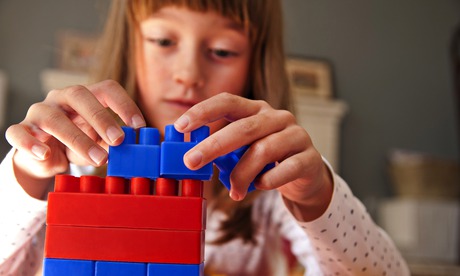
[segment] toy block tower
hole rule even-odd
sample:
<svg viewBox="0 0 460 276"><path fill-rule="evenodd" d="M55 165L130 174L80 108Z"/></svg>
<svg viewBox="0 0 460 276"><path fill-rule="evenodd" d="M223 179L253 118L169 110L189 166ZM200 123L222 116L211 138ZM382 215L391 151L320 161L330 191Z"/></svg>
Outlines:
<svg viewBox="0 0 460 276"><path fill-rule="evenodd" d="M126 140L120 145L109 149L108 177L57 175L55 181L55 190L49 194L45 246L44 275L49 276L61 275L72 276L128 275L139 276L203 275L204 259L204 239L206 224L206 201L203 197L203 180L211 179L212 163L197 171L188 170L183 163L183 154L209 135L209 128L203 127L191 133L191 142L184 142L183 137L171 126L167 126L165 140L160 147L158 130L150 128L140 129L138 138L134 129L124 128Z"/></svg>
<svg viewBox="0 0 460 276"><path fill-rule="evenodd" d="M177 132L172 125L165 128L165 140L160 144L159 130L152 128L140 128L138 137L134 129L124 127L125 139L121 145L109 148L108 177L59 175L55 179L55 191L49 193L45 245L44 276L116 276L120 275L141 276L168 276L179 275L202 276L204 268L204 246L206 223L206 201L203 197L203 180L209 180L212 175L212 164L208 164L201 169L192 171L185 166L182 158L186 152L209 136L209 127L203 127L193 131L189 142L184 141L184 135ZM214 160L221 173L221 180L229 189L231 172L248 147L244 147ZM270 163L264 169L261 174L275 165ZM248 190L254 189L253 182Z"/></svg>

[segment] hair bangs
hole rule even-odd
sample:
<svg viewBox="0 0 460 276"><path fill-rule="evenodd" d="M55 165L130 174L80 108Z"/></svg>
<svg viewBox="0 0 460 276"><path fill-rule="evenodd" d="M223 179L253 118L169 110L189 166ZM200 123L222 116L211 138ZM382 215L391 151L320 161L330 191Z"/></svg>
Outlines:
<svg viewBox="0 0 460 276"><path fill-rule="evenodd" d="M133 20L137 22L144 20L162 8L168 6L174 6L188 9L199 12L208 12L210 11L218 13L232 20L246 28L250 26L250 21L248 14L248 0L128 0L128 10Z"/></svg>

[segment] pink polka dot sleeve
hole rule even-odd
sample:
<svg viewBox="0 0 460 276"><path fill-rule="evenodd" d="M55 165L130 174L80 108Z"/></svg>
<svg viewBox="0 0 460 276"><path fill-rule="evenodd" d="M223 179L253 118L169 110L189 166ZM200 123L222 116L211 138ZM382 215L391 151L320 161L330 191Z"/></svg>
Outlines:
<svg viewBox="0 0 460 276"><path fill-rule="evenodd" d="M298 222L301 227L308 235L313 249L313 254L317 256L320 268L324 275L390 275L394 276L403 275L410 275L407 265L392 241L383 230L374 223L364 206L353 194L343 179L335 175L334 180L334 191L332 200L326 212L319 218L311 222Z"/></svg>
<svg viewBox="0 0 460 276"><path fill-rule="evenodd" d="M11 150L0 165L0 174L3 178L0 182L0 275L34 275L41 265L43 250L44 232L44 226L46 215L46 201L37 200L29 197L17 182L13 172L12 161L14 150Z"/></svg>

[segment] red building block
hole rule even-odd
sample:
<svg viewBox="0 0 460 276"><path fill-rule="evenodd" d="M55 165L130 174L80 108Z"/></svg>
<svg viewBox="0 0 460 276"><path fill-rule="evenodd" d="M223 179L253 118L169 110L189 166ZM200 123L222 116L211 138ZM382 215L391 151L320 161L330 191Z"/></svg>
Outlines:
<svg viewBox="0 0 460 276"><path fill-rule="evenodd" d="M177 196L178 194L178 188L179 184L177 180L169 178L158 178L155 185L155 194L161 196Z"/></svg>
<svg viewBox="0 0 460 276"><path fill-rule="evenodd" d="M100 177L94 176L86 175L80 177L80 192L83 193L104 193L105 189L105 179Z"/></svg>
<svg viewBox="0 0 460 276"><path fill-rule="evenodd" d="M54 225L82 226L95 227L110 227L133 228L156 229L197 230L204 230L206 227L206 200L202 198L169 196L141 196L94 194L70 193L53 193L49 193L48 202L47 225Z"/></svg>
<svg viewBox="0 0 460 276"><path fill-rule="evenodd" d="M85 175L80 177L77 177L69 175L56 175L55 180L55 192L91 193L105 193L105 178L103 178L96 176ZM114 186L113 182L117 182L119 186L123 178L109 177L111 185Z"/></svg>
<svg viewBox="0 0 460 276"><path fill-rule="evenodd" d="M47 225L59 225L97 227L109 227L180 230L204 230L206 226L206 200L198 195L200 185L195 180L191 191L185 192L184 197L148 195L151 188L151 183L149 179L135 178L131 181L131 193L138 195L122 194L118 193L125 191L126 183L119 178L107 177L106 191L114 192L113 194L68 192L49 192L48 202ZM56 177L57 186L60 190L69 191L75 191L78 178L61 175ZM89 190L104 191L100 184L100 177L95 182L85 181L85 185ZM94 177L82 177L83 180L94 180ZM190 185L184 180L184 189ZM70 180L68 185L64 184L64 180ZM94 184L95 188L90 188Z"/></svg>
<svg viewBox="0 0 460 276"><path fill-rule="evenodd" d="M105 179L105 193L108 194L125 194L129 193L128 180L125 179L120 177L115 177L107 176Z"/></svg>
<svg viewBox="0 0 460 276"><path fill-rule="evenodd" d="M54 191L57 192L80 192L80 179L77 177L69 175L56 175L55 180Z"/></svg>
<svg viewBox="0 0 460 276"><path fill-rule="evenodd" d="M151 180L147 178L136 177L131 179L130 186L130 194L133 195L151 195L152 193L152 182Z"/></svg>
<svg viewBox="0 0 460 276"><path fill-rule="evenodd" d="M185 197L203 197L203 191L204 193L203 186L203 181L199 180L191 179L184 179L182 182L182 193L181 195Z"/></svg>
<svg viewBox="0 0 460 276"><path fill-rule="evenodd" d="M45 246L45 258L51 258L116 261L129 262L160 263L200 264L204 259L204 231L178 231L156 230L133 229L117 228L97 228L48 225L46 233Z"/></svg>

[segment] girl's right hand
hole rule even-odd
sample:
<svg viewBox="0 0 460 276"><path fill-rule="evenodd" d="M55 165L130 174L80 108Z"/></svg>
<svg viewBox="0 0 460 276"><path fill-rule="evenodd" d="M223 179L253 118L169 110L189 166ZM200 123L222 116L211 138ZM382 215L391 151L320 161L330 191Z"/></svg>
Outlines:
<svg viewBox="0 0 460 276"><path fill-rule="evenodd" d="M106 163L107 157L106 145L118 145L123 141L124 133L114 117L107 108L111 109L123 120L126 125L136 128L145 126L145 121L140 110L122 87L115 81L109 80L87 86L73 86L58 90L51 90L43 102L35 103L30 107L24 120L9 127L6 132L6 139L17 151L14 156L15 171L19 170L31 177L37 179L45 179L66 171L70 162L80 165L88 165L99 166Z"/></svg>

